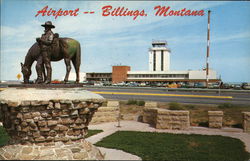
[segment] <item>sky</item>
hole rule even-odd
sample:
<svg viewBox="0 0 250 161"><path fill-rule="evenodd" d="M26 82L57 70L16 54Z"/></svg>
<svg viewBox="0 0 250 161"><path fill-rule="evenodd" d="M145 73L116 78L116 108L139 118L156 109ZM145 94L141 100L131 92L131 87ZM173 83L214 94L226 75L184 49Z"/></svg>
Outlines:
<svg viewBox="0 0 250 161"><path fill-rule="evenodd" d="M80 41L82 52L80 72L111 72L113 65L126 65L131 66L132 71L148 71L148 50L151 46L152 40L166 40L171 51L170 58L170 70L200 70L205 67L206 57L207 35L207 11L211 9L210 40L210 55L209 60L211 69L217 71L217 75L225 82L250 82L250 1L244 1L165 1L68 1L64 0L60 1L47 1L1 0L1 41L0 80L17 80L17 74L21 72L20 62L24 62L25 56L37 37L40 37L44 29L40 26L46 21L51 21L56 27L52 32L59 33L60 37L70 37ZM164 6L170 6L171 10L180 10L184 8L192 10L205 10L205 16L155 16L154 6ZM147 16L139 16L134 20L129 16L102 16L102 7L110 4L113 8L124 7L130 10L144 10ZM76 16L60 16L56 18L53 16L35 16L37 12L46 6L55 10L74 10L79 8L79 14ZM61 79L65 76L66 68L63 60L58 62L52 62L52 79ZM36 78L35 64L33 64L31 80ZM82 14L86 11L94 11L94 14ZM75 72L73 66L70 72Z"/></svg>

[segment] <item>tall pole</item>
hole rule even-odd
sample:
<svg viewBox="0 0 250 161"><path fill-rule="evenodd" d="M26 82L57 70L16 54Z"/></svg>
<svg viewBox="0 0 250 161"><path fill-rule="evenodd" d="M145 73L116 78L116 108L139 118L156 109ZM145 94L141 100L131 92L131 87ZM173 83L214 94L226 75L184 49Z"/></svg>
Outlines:
<svg viewBox="0 0 250 161"><path fill-rule="evenodd" d="M209 77L208 79L209 71L209 54L210 50L209 52L210 47L209 49L210 45L210 15L211 11L209 9L208 12L208 19L207 34L207 49L206 64L206 87L208 87Z"/></svg>

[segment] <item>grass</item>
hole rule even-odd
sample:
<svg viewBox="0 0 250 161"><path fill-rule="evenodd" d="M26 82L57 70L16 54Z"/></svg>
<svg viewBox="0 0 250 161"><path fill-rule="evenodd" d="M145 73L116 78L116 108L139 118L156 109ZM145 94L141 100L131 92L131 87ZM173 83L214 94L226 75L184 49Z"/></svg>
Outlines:
<svg viewBox="0 0 250 161"><path fill-rule="evenodd" d="M10 138L3 127L1 125L0 128L0 147L6 145L8 141ZM87 138L91 136L95 135L101 132L103 132L103 130L88 130L88 132L87 136L84 137Z"/></svg>
<svg viewBox="0 0 250 161"><path fill-rule="evenodd" d="M10 138L3 127L1 125L0 128L0 147L6 145L8 141Z"/></svg>
<svg viewBox="0 0 250 161"><path fill-rule="evenodd" d="M244 150L244 144L240 140L228 137L218 136L192 135L159 133L141 132L123 131L119 131L105 138L101 141L94 145L108 148L112 148L119 149L131 153L140 157L144 160L161 160L172 161L174 160L183 161L242 161L249 160L250 154Z"/></svg>
<svg viewBox="0 0 250 161"><path fill-rule="evenodd" d="M169 109L172 110L184 110L184 107L180 104L176 102L170 102L169 105Z"/></svg>
<svg viewBox="0 0 250 161"><path fill-rule="evenodd" d="M103 130L88 130L88 134L84 137L87 138L89 137L97 134L103 132Z"/></svg>
<svg viewBox="0 0 250 161"><path fill-rule="evenodd" d="M219 104L218 107L220 109L224 109L233 108L235 106L233 104L229 103L222 103L224 104Z"/></svg>
<svg viewBox="0 0 250 161"><path fill-rule="evenodd" d="M141 100L129 99L126 104L129 105L133 105L144 106L145 105L145 101Z"/></svg>

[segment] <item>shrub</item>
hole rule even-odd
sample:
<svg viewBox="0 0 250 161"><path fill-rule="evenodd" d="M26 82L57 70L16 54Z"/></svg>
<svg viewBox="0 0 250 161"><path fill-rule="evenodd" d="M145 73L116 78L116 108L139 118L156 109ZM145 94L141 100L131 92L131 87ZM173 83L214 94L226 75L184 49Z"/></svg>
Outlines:
<svg viewBox="0 0 250 161"><path fill-rule="evenodd" d="M145 101L141 100L139 100L138 102L137 100L137 105L140 106L144 106L145 105Z"/></svg>
<svg viewBox="0 0 250 161"><path fill-rule="evenodd" d="M169 109L172 110L184 110L184 107L178 103L176 102L170 102L169 105Z"/></svg>
<svg viewBox="0 0 250 161"><path fill-rule="evenodd" d="M137 101L133 99L129 99L127 103L127 105L136 105L137 103Z"/></svg>
<svg viewBox="0 0 250 161"><path fill-rule="evenodd" d="M218 108L222 109L233 108L234 107L233 104L229 103L225 103L218 105Z"/></svg>
<svg viewBox="0 0 250 161"><path fill-rule="evenodd" d="M145 105L145 101L141 100L129 99L127 103L127 105L133 105L144 106Z"/></svg>
<svg viewBox="0 0 250 161"><path fill-rule="evenodd" d="M190 105L185 105L185 108L190 109L194 109L195 107L195 105L189 104Z"/></svg>
<svg viewBox="0 0 250 161"><path fill-rule="evenodd" d="M209 127L209 125L208 121L204 122L199 122L198 125L202 127Z"/></svg>

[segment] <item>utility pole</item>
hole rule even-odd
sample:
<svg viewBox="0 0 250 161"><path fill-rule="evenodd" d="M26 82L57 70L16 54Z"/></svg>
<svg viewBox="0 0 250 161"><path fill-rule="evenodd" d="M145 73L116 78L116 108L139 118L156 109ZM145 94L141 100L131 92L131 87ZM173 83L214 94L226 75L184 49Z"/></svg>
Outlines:
<svg viewBox="0 0 250 161"><path fill-rule="evenodd" d="M210 15L211 11L209 9L208 11L208 19L207 34L207 48L206 63L206 86L208 89L208 85L209 79L208 77L209 73L209 57L210 53L209 55L210 49Z"/></svg>

